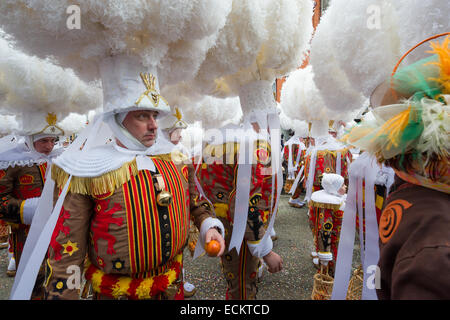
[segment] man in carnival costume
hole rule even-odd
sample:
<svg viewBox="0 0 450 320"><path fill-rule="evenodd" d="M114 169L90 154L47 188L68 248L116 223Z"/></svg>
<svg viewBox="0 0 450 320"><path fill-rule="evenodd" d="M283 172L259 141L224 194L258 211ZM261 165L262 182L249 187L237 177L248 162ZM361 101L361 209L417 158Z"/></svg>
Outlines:
<svg viewBox="0 0 450 320"><path fill-rule="evenodd" d="M324 121L313 121L311 129L311 135L314 139L314 145L310 145L307 151L305 162L305 176L304 185L306 190L305 201L310 201L312 193L322 189L322 178L324 174L336 174L342 176L344 180L344 184L348 186L348 166L351 161L351 154L348 148L330 135L328 131L329 125ZM319 244L318 233L322 226L319 217L314 213L317 211L309 209L309 219L310 227L312 231L316 250L311 253L314 265L318 266L319 260L318 256ZM342 211L337 210L341 215L337 217L334 222L334 227L339 229L342 219ZM337 248L339 237L336 237L335 242Z"/></svg>
<svg viewBox="0 0 450 320"><path fill-rule="evenodd" d="M289 200L289 205L295 207L301 208L306 204L300 200L300 195L303 190L301 178L303 177L304 164L306 149L307 149L303 141L307 134L307 124L304 122L299 122L298 120L293 122L297 127L293 136L288 140L284 146L283 159L287 164L288 174L285 185L285 192L292 194L291 198Z"/></svg>
<svg viewBox="0 0 450 320"><path fill-rule="evenodd" d="M256 299L258 278L260 277L264 261L270 273L279 272L282 268L282 258L272 250L273 245L271 236L265 236L271 214L271 193L272 189L271 160L271 150L267 128L268 123L266 111L241 107L244 114L243 123L252 124L245 131L243 126L229 125L219 128L218 136L213 135L211 141L207 141L203 153L203 162L199 167L197 175L204 197L208 199L209 205L213 207L217 217L221 220L225 228L225 237L226 249L224 254L221 258L222 271L227 282L226 299L251 300ZM249 183L249 190L248 211L245 217L245 231L239 252L233 247L230 251L232 237L236 223L237 191L239 187L239 170L244 170L242 165L247 165L249 160L248 156L251 152L254 158L251 164L250 178L244 184ZM274 104L272 92L263 90L258 102L267 101L257 106ZM243 135L252 137L253 144L249 145L249 149L240 149L243 143L240 139ZM241 106L250 103L241 94ZM242 155L243 150L248 154ZM259 246L261 250L255 250Z"/></svg>
<svg viewBox="0 0 450 320"><path fill-rule="evenodd" d="M162 133L166 139L176 146L175 150L181 152L189 158L190 154L189 150L180 143L182 138L181 132L188 127L188 124L182 120L182 114L179 108L175 108L175 111L169 114L158 121L158 124L161 129ZM187 298L191 297L195 294L196 290L195 286L186 280L185 275L185 270L183 267L182 273L183 283L184 297ZM189 238L189 242L188 246L192 246L191 242L195 242L198 238L199 231L191 219L190 223ZM192 254L194 252L191 250Z"/></svg>
<svg viewBox="0 0 450 320"><path fill-rule="evenodd" d="M445 270L450 268L449 226L450 222L448 213L449 201L449 118L450 86L449 82L450 44L449 33L441 43L431 41L432 55L422 59L410 65L395 69L391 78L376 89L372 95L371 101L374 119L365 119L349 133L348 142L375 156L379 162L394 168L396 176L379 221L380 257L378 263L380 270L380 284L377 288L378 299L449 299L450 285L448 274Z"/></svg>
<svg viewBox="0 0 450 320"><path fill-rule="evenodd" d="M181 274L184 248L188 238L190 213L200 231L200 242L204 244L214 239L222 243L219 255L224 251L223 226L202 204L193 202L196 194L191 165L184 164L179 153L173 152L173 146L158 130L157 118L165 116L171 111L166 101L159 93L159 87L155 69L150 73L132 56L119 55L104 59L100 66L104 93L104 121L112 131L115 138L110 145L93 147L80 158L75 158L69 151L55 163L52 173L56 183L55 197L71 175L72 180L66 196L50 243L45 286L48 299L78 299L78 291L68 287L66 268L72 264L82 267L86 254L88 259L85 277L92 286L95 299L182 299ZM116 94L118 87L123 89L120 95Z"/></svg>
<svg viewBox="0 0 450 320"><path fill-rule="evenodd" d="M44 185L47 166L51 159L61 153L57 150L53 150L56 140L65 133L56 125L56 116L53 114L47 114L43 113L33 113L33 122L26 122L26 128L33 123L34 130L29 131L25 138L25 142L1 154L0 169L0 218L10 224L11 228L11 232L9 240L11 252L11 263L15 258L15 265L19 265L22 252L38 201ZM14 275L16 271L12 263L8 268L9 275ZM33 296L38 298L39 294L37 285ZM36 282L42 285L43 277ZM29 116L29 113L23 117Z"/></svg>
<svg viewBox="0 0 450 320"><path fill-rule="evenodd" d="M46 172L54 158L62 153L62 149L54 148L58 138L64 136L64 130L59 121L69 113L69 109L79 107L78 101L84 100L82 108L90 107L96 95L71 72L46 61L27 55L11 46L6 40L0 39L0 69L4 76L0 82L0 88L6 92L6 98L3 106L7 112L15 113L19 121L19 126L16 131L18 137L23 137L24 141L12 144L0 153L0 218L9 223L12 231L10 237L11 262L8 268L9 275L15 275L14 258L16 267L20 264L24 247L47 176ZM43 298L42 285L44 274L42 269L37 278L32 298Z"/></svg>

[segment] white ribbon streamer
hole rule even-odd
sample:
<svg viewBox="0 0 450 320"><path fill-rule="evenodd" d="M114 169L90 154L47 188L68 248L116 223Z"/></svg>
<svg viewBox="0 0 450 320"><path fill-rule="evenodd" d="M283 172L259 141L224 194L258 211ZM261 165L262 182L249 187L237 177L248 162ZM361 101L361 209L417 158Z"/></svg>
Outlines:
<svg viewBox="0 0 450 320"><path fill-rule="evenodd" d="M48 209L50 202L39 201L43 204L38 206L38 214L35 218L37 223L33 222L31 227L34 230L42 231L36 239L36 232L31 233L31 228L24 247L23 256L27 258L19 264L18 272L18 276L15 280L10 297L11 300L28 300L30 299L40 266L44 260L54 229L59 217L60 213L72 176L71 175L65 185L59 198L47 221L45 218L45 211L42 210L44 206ZM45 195L49 194L53 195L53 190L54 182L51 178L52 183L46 183L47 188ZM43 222L45 224L42 229Z"/></svg>
<svg viewBox="0 0 450 320"><path fill-rule="evenodd" d="M305 198L304 200L308 202L309 201L311 197L313 184L315 176L315 170L316 162L317 150L318 149L314 148L311 151L310 163L306 185L306 193Z"/></svg>
<svg viewBox="0 0 450 320"><path fill-rule="evenodd" d="M243 135L240 142L238 166L237 174L235 208L233 226L233 231L229 246L229 252L235 247L239 254L243 240L247 223L251 177L251 173L253 158L253 135ZM250 123L246 122L243 129L248 133L251 128Z"/></svg>
<svg viewBox="0 0 450 320"><path fill-rule="evenodd" d="M359 221L360 246L362 267L364 272L362 298L363 300L370 299L376 300L377 298L375 287L367 287L367 280L368 276L367 271L369 266L376 265L379 259L378 234L376 215L374 185L378 168L374 158L366 153L363 153L349 168L349 187L342 225L336 263L335 278L331 300L344 300L346 297L352 266L355 233L356 211L358 211ZM364 214L362 204L363 200L363 178L365 182L364 199L365 203ZM365 240L363 230L363 218L365 218Z"/></svg>
<svg viewBox="0 0 450 320"><path fill-rule="evenodd" d="M345 300L347 295L348 285L351 273L353 254L353 250L355 239L356 208L357 208L356 198L357 178L349 173L349 185L341 228L339 243L337 254L335 271L335 275L331 300Z"/></svg>
<svg viewBox="0 0 450 320"><path fill-rule="evenodd" d="M363 227L364 214L363 207L363 180L360 175L357 180L357 208L359 220L359 227L358 225L359 233L360 247L361 255L361 259L363 270L365 270L365 264L364 266L365 258L365 245Z"/></svg>
<svg viewBox="0 0 450 320"><path fill-rule="evenodd" d="M300 178L303 176L304 166L302 166L294 181L294 182L290 190L289 189L289 194L294 194L294 193L297 188L299 181L300 183Z"/></svg>
<svg viewBox="0 0 450 320"><path fill-rule="evenodd" d="M375 286L369 288L367 278L368 276L367 271L370 266L376 266L379 258L379 246L378 242L379 240L378 225L376 215L375 194L374 190L376 175L379 169L372 160L366 168L364 178L365 176L365 246L364 267L365 265L364 274L364 284L362 294L362 300L378 300L376 293Z"/></svg>
<svg viewBox="0 0 450 320"><path fill-rule="evenodd" d="M278 209L278 205L280 197L283 184L283 177L281 167L281 159L279 150L281 149L280 140L280 126L279 117L277 113L272 113L268 115L268 124L270 133L272 156L271 160L272 168L272 193L271 197L270 218L269 224L265 233L259 244L255 247L255 253L257 256L261 256L261 252L264 250L264 246L267 241L269 236L271 236ZM273 206L273 202L275 189L275 181L277 186L276 193L276 197L275 206Z"/></svg>
<svg viewBox="0 0 450 320"><path fill-rule="evenodd" d="M336 159L336 174L341 175L341 152L337 152Z"/></svg>

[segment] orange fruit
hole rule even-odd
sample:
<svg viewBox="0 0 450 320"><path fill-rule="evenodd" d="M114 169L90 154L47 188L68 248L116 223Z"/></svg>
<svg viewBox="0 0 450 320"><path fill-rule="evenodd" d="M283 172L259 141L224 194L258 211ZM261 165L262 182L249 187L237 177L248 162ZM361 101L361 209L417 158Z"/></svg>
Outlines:
<svg viewBox="0 0 450 320"><path fill-rule="evenodd" d="M209 256L213 256L211 257L217 256L217 255L220 251L221 247L219 242L215 240L211 240L211 241L205 244L205 250Z"/></svg>

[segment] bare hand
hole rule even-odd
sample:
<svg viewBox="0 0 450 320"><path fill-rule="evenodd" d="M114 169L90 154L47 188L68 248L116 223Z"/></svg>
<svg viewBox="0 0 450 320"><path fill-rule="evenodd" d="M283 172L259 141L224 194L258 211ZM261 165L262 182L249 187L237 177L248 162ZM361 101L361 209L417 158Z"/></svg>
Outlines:
<svg viewBox="0 0 450 320"><path fill-rule="evenodd" d="M281 257L279 255L272 251L270 251L270 253L263 257L264 262L266 263L268 267L268 271L271 273L275 273L281 271L283 267L283 261Z"/></svg>

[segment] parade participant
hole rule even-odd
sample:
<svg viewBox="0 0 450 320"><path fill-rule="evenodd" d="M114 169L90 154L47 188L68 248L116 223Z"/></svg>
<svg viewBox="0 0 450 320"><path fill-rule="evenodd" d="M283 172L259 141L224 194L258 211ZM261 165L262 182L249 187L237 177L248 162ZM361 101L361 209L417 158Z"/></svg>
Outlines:
<svg viewBox="0 0 450 320"><path fill-rule="evenodd" d="M184 147L184 145L180 143L182 138L181 134L182 130L186 129L188 126L186 122L182 120L182 114L179 108L175 108L175 111L170 113L158 121L158 124L161 129L164 136L171 143L178 147L173 150L177 150L183 153L186 157L190 158L190 153L188 149ZM186 280L186 275L184 267L182 270L182 276L184 295L185 298L189 298L193 296L197 290L194 285ZM197 241L199 231L191 219L189 231L188 246L193 246L190 244Z"/></svg>
<svg viewBox="0 0 450 320"><path fill-rule="evenodd" d="M150 72L155 78L156 86L162 81L163 86L189 80L195 76L209 48L214 46L217 34L223 27L233 4L227 1L189 2L182 1L162 2L152 6L142 2L123 2L110 0L94 3L86 2L80 5L83 15L81 32L69 32L60 25L66 25L66 6L55 7L51 12L22 0L4 9L17 18L11 19L1 13L1 27L14 38L26 50L40 56L53 56L62 66L72 68L86 81L102 81L104 113L96 117L68 148L53 170L55 179L47 185L65 186L64 176L71 180L70 188L64 188L53 206L46 191L41 197L42 206L52 206L53 216L38 208L34 219L42 218L41 222L29 231L34 241L27 241L25 248L29 257L22 273L20 265L12 290L11 299L29 299L29 280L35 276L36 262L45 257L48 246L66 245L69 239L59 244L57 220L63 204L78 195L84 200L99 195L97 191L113 192L110 187L114 185L114 193L104 202L113 202L123 191L120 187L126 188L126 194L148 200L153 200L151 192L163 193L160 198L171 199L163 189L167 188L176 195L169 214L162 214L160 221L156 206L151 216L147 206L136 207L136 216L131 214L133 208L127 207L121 198L122 214L129 213L128 218L137 217L141 229L151 223L156 227L152 237L131 222L118 225L119 233L128 239L128 225L131 237L136 240L131 249L123 247L117 249L117 258L127 262L121 271L124 276L137 276L141 272L144 290L157 289L149 293L136 288L141 298L157 297L165 294L165 288L157 281L168 279L160 272L170 272L170 281L173 285L167 294L173 299L171 289L178 285L168 267L176 267L181 257L179 254L187 233L185 219L189 217L186 204L188 185L181 171L182 165L175 169L160 158L170 159L171 146L157 143L146 147L133 136L133 127L125 129L127 120L139 120L131 116L127 119L125 111L136 111L122 109L122 115L112 115L117 108L131 108L143 105L150 106L167 105L158 93L151 97ZM57 270L53 270L53 276L49 274L47 286L48 298L76 298L76 289L70 289L59 294L60 285L56 276L64 266L66 254L51 248L49 261L53 264L56 254ZM91 266L101 268L101 257L108 263L111 251L105 254L101 250L104 239L100 238L90 253ZM148 245L154 239L163 239L167 234L167 241L159 242L159 249L147 247L144 256L139 244ZM96 139L104 128L113 132L114 138L108 143ZM150 186L142 192L127 188L126 182L134 183L137 178L140 187ZM140 137L147 142L154 140L158 129L154 128ZM198 221L208 231L205 212ZM110 58L117 59L117 69L105 62ZM120 57L129 58L134 62L122 64ZM111 224L112 237L116 237L116 224ZM141 120L150 119L154 115L140 114ZM74 260L79 259L80 250L71 254ZM106 148L104 154L95 153L101 146ZM76 161L68 167L63 166L69 159ZM95 161L88 163L82 161L96 156ZM98 278L96 272L92 282L94 288ZM163 223L164 217L178 219ZM132 172L127 171L126 164L130 162ZM157 221L142 220L153 216ZM160 156L155 161L146 156ZM130 288L131 298L135 298L135 292ZM154 172L158 182L151 181ZM97 290L97 295L104 295L103 290ZM59 262L59 252L65 257ZM187 165L183 171L186 175L189 170ZM89 212L102 219L103 215ZM114 271L106 266L104 272ZM101 183L99 179L105 179L109 183ZM150 285L151 280L156 280L155 286ZM68 228L62 228L61 237ZM199 240L206 241L204 234ZM168 182L164 178L174 177ZM158 138L164 138L159 131ZM151 191L154 185L159 189ZM170 231L180 232L173 235ZM32 36L27 30L33 30ZM53 230L56 236L52 239Z"/></svg>
<svg viewBox="0 0 450 320"><path fill-rule="evenodd" d="M273 245L271 237L267 237L261 253L257 252L255 248L263 238L266 231L271 210L271 200L272 180L270 162L271 150L266 129L262 121L258 121L259 116L254 116L244 112L243 122L248 120L252 125L252 129L244 132L241 126L232 124L216 128L206 141L203 154L203 160L199 167L197 175L204 197L208 199L216 215L222 222L225 228L225 252L221 259L222 271L227 283L226 299L252 300L256 298L258 279L262 276L263 262L267 265L269 272L279 272L282 267L282 259L272 249ZM242 162L239 139L243 135L252 135L254 142L249 150L256 158L251 166L249 204L244 238L239 252L234 248L230 249L230 243L233 232L233 222L235 218L237 183L237 178ZM233 108L224 103L222 99L209 99L208 109L212 114L221 109L231 110ZM235 98L235 103L239 108L239 99ZM274 96L270 93L265 98L269 99ZM206 113L202 118L209 117Z"/></svg>
<svg viewBox="0 0 450 320"><path fill-rule="evenodd" d="M44 128L47 126L50 130L41 133L42 128L37 127L34 133L29 134L26 138L27 142L22 145L19 145L1 155L0 170L0 185L1 207L0 212L4 220L11 224L11 244L17 264L19 263L28 230L33 218L34 211L45 181L45 174L47 167L47 161L59 154L52 151L58 134L51 133L51 129L56 129L55 132L64 133L61 129L56 126L54 120L49 120Z"/></svg>
<svg viewBox="0 0 450 320"><path fill-rule="evenodd" d="M302 181L304 169L304 163L306 151L306 147L302 140L308 135L307 123L298 121L293 121L294 125L296 125L294 136L287 141L284 148L284 161L287 161L288 165L288 176L286 180L285 187L288 193L292 194L288 202L290 206L300 208L304 206L306 203L300 200L300 195L303 190Z"/></svg>
<svg viewBox="0 0 450 320"><path fill-rule="evenodd" d="M326 267L329 275L333 276L340 236L341 226L346 197L346 188L343 177L334 173L329 174L324 173L321 182L323 189L312 193L309 205L310 209L310 216L314 216L316 220L314 224L314 242L316 246L317 255L320 265Z"/></svg>
<svg viewBox="0 0 450 320"><path fill-rule="evenodd" d="M13 115L0 115L0 154L5 150L12 148L17 141L15 136L13 133L14 130L18 129L18 124ZM8 259L11 263L12 253L12 249L8 242L10 230L10 226L4 221L0 219L0 249L8 248ZM12 272L15 272L15 266L11 266ZM10 268L8 266L7 274L9 275L13 273L9 272Z"/></svg>
<svg viewBox="0 0 450 320"><path fill-rule="evenodd" d="M2 106L7 112L15 114L19 125L15 133L25 140L0 153L0 218L11 224L10 246L12 253L9 268L9 275L14 275L14 264L18 267L22 261L22 255L24 247L47 176L47 169L55 157L61 154L62 150L54 147L59 137L64 135L64 128L61 124L61 120L72 112L79 111L96 103L93 98L98 91L93 90L84 83L70 70L66 70L48 61L27 55L13 47L8 41L0 38L0 70L3 76L0 80L0 89L6 93L6 99ZM42 298L43 268L36 281L32 298L37 299Z"/></svg>
<svg viewBox="0 0 450 320"><path fill-rule="evenodd" d="M54 119L51 114L44 123L25 137L26 143L18 145L11 150L6 151L0 155L0 192L1 205L0 215L4 221L8 223L11 229L9 240L8 256L9 260L7 271L8 276L15 276L16 272L16 266L19 265L23 249L36 207L45 182L46 172L49 162L61 153L60 150L53 150L58 136L64 133L56 124L56 116ZM43 268L34 288L33 299L38 299L42 298ZM40 118L45 118L42 114Z"/></svg>
<svg viewBox="0 0 450 320"><path fill-rule="evenodd" d="M311 135L314 139L315 144L308 149L305 161L305 173L304 186L306 190L305 201L311 200L311 194L322 189L321 181L323 174L336 173L344 178L344 183L348 186L348 175L347 170L348 166L351 161L351 154L348 147L339 142L328 133L328 126L325 121L313 121L311 129ZM314 240L318 231L317 218L314 210L309 210L309 222ZM311 255L314 265L318 266L319 261L317 251L312 251ZM317 249L317 244L315 241L315 249Z"/></svg>
<svg viewBox="0 0 450 320"><path fill-rule="evenodd" d="M176 146L175 150L182 152L186 157L190 158L190 153L188 149L184 145L180 143L182 139L182 131L188 127L187 123L182 119L182 111L178 108L174 108L174 110L170 112L167 116L161 118L158 122L158 124L161 129L164 136L166 140Z"/></svg>
<svg viewBox="0 0 450 320"><path fill-rule="evenodd" d="M61 213L50 242L45 288L47 299L78 299L78 289L68 287L66 268L71 265L83 266L86 254L88 259L85 277L92 287L95 299L183 299L183 291L180 286L182 277L183 251L187 241L190 214L199 229L202 244L216 239L221 245L220 255L224 249L222 226L201 203L193 202L196 194L191 165L184 164L179 153L172 152L174 147L158 130L157 117L162 117L171 111L166 101L159 93L159 86L155 69L151 73L133 56L119 55L103 60L101 66L105 110L103 116L115 137L110 144L91 148L81 158L75 157L68 151L55 161L52 174L56 184L55 197L71 175L71 184L62 204ZM115 94L118 85L124 87L119 100Z"/></svg>
<svg viewBox="0 0 450 320"><path fill-rule="evenodd" d="M394 184L387 199L379 221L379 257L378 264L380 275L377 293L379 299L449 299L450 285L446 272L436 272L436 265L441 270L446 270L450 267L449 250L449 220L448 216L449 196L449 141L448 137L449 125L449 96L450 92L448 67L450 55L450 37L448 32L424 40L407 52L397 64L390 79L378 86L372 95L371 100L373 119L365 119L350 132L348 142L375 156L379 163L384 163L394 169L396 175ZM399 67L404 58L420 45L431 45L431 54L412 64ZM441 42L432 39L447 35ZM373 227L366 221L366 228Z"/></svg>

